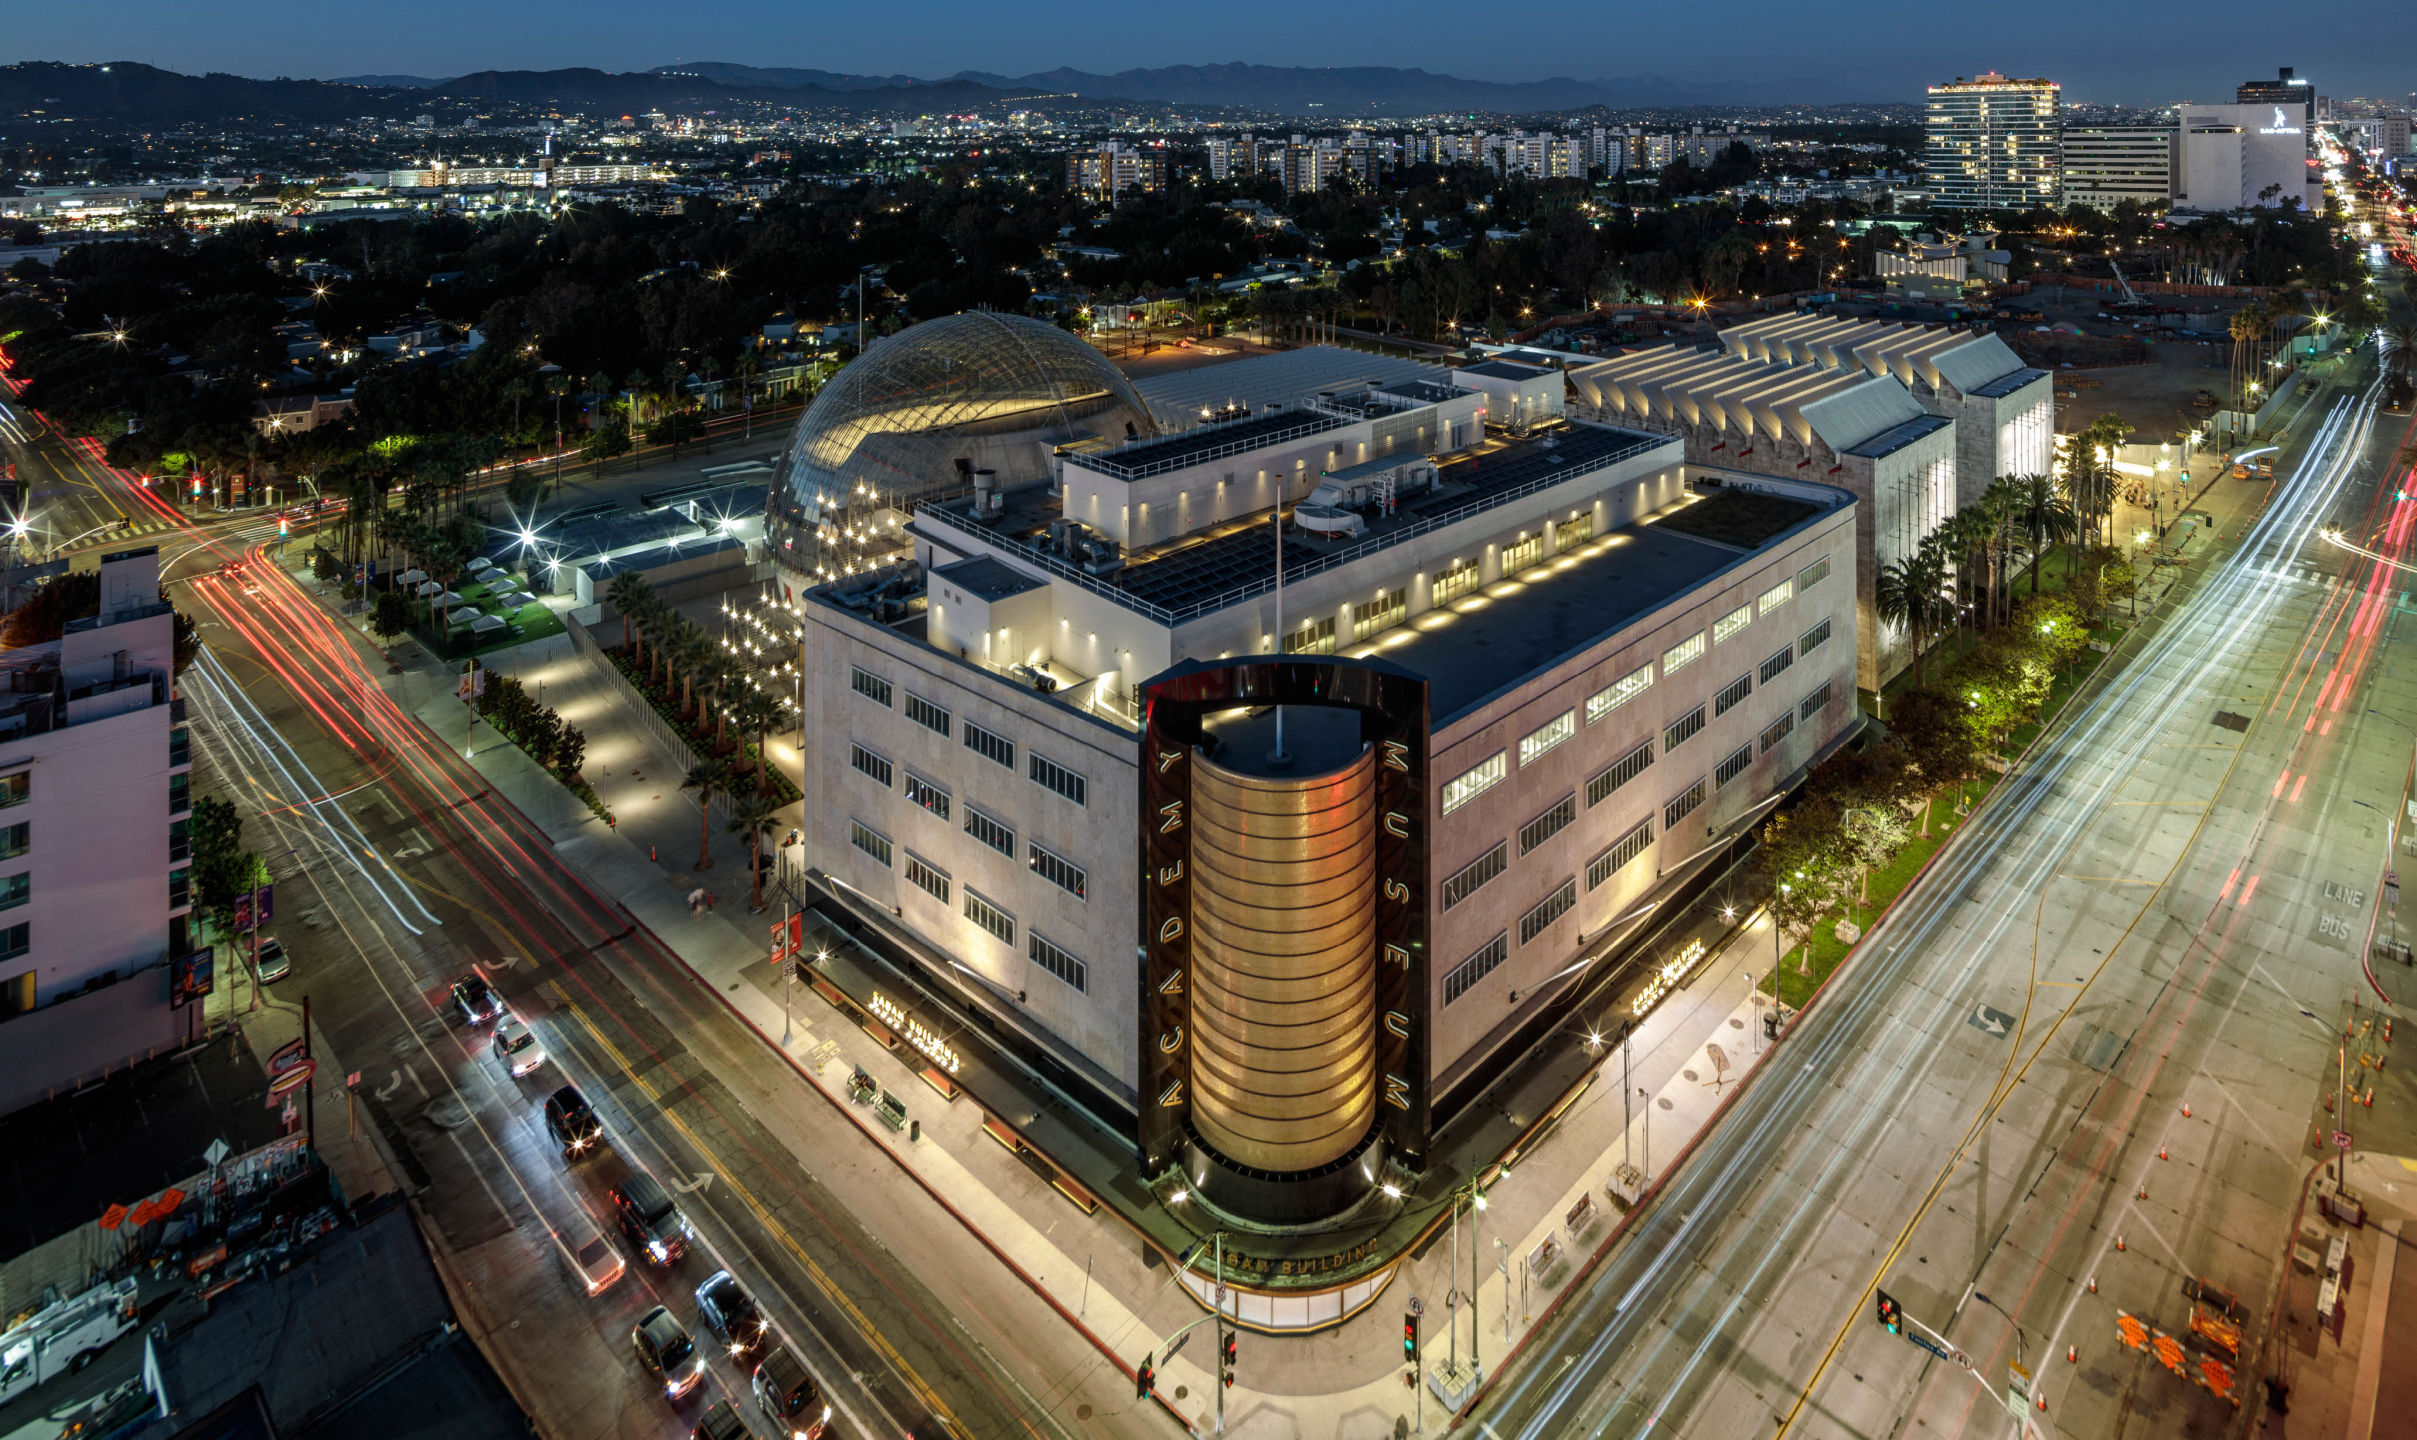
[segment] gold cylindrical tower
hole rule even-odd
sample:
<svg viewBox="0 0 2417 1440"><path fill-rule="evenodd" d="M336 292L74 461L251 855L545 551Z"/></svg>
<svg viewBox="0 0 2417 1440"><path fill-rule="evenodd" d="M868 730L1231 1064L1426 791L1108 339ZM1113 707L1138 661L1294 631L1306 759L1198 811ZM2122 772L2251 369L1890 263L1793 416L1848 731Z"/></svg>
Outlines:
<svg viewBox="0 0 2417 1440"><path fill-rule="evenodd" d="M1231 1161L1275 1173L1314 1169L1349 1154L1368 1131L1375 1109L1375 941L1374 900L1376 773L1373 751L1362 749L1350 763L1321 775L1250 774L1224 768L1197 751L1193 758L1193 983L1191 995L1193 1122L1202 1138Z"/></svg>

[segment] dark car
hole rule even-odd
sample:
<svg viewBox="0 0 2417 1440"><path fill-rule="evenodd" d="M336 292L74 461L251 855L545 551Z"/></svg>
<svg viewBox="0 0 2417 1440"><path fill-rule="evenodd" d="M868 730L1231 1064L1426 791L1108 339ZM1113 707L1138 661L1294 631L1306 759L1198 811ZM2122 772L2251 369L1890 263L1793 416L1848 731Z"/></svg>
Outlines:
<svg viewBox="0 0 2417 1440"><path fill-rule="evenodd" d="M620 1228L634 1248L652 1264L666 1267L681 1259L691 1234L687 1222L660 1183L641 1171L610 1191Z"/></svg>
<svg viewBox="0 0 2417 1440"><path fill-rule="evenodd" d="M551 1095L545 1103L544 1112L548 1133L559 1146L566 1161L575 1161L604 1147L604 1131L596 1115L575 1086L566 1084Z"/></svg>
<svg viewBox="0 0 2417 1440"><path fill-rule="evenodd" d="M716 1272L695 1289L695 1298L706 1326L727 1348L735 1359L760 1349L768 1342L768 1325L753 1301L730 1272L724 1270Z"/></svg>
<svg viewBox="0 0 2417 1440"><path fill-rule="evenodd" d="M483 976L473 972L454 982L450 990L453 1003L467 1024L479 1026L495 1019L504 1012L503 1002Z"/></svg>
<svg viewBox="0 0 2417 1440"><path fill-rule="evenodd" d="M632 1330L632 1341L642 1364L662 1386L667 1398L679 1398L695 1386L703 1376L704 1364L689 1333L666 1308L658 1305L641 1317Z"/></svg>
<svg viewBox="0 0 2417 1440"><path fill-rule="evenodd" d="M733 1402L725 1399L715 1401L704 1410L692 1432L691 1440L754 1440Z"/></svg>
<svg viewBox="0 0 2417 1440"><path fill-rule="evenodd" d="M778 1434L790 1440L823 1440L831 1415L831 1408L824 1400L818 1385L799 1357L785 1345L771 1349L752 1375L751 1388L761 1411L774 1423Z"/></svg>

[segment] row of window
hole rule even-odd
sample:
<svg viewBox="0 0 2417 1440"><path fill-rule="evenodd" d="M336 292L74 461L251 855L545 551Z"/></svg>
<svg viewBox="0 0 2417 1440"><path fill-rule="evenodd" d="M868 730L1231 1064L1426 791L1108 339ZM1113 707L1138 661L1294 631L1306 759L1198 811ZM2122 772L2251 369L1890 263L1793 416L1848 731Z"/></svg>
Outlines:
<svg viewBox="0 0 2417 1440"><path fill-rule="evenodd" d="M1508 958L1509 936L1507 931L1493 937L1445 975L1442 986L1442 1001L1447 1006L1461 998ZM1642 856L1651 847L1655 832L1650 817L1619 838L1586 866L1585 889L1590 892L1607 883L1619 871ZM1519 926L1521 944L1529 943L1574 906L1577 894L1576 881L1569 878L1522 917ZM1488 854L1497 863L1493 873L1500 874L1501 845Z"/></svg>
<svg viewBox="0 0 2417 1440"><path fill-rule="evenodd" d="M1507 777L1507 754L1497 753L1450 781L1443 787L1442 812L1448 815ZM1655 675L1650 663L1622 677L1587 698L1585 705L1587 723L1592 725L1649 688ZM1564 711L1519 740L1519 762L1523 767L1539 759L1576 734L1577 712ZM1830 639L1831 621L1825 618L1796 641L1770 656L1759 667L1760 681L1767 684ZM1756 683L1752 675L1741 675L1715 695L1711 714L1720 716L1747 699ZM1706 716L1700 706L1665 728L1664 751L1683 743L1704 726ZM1664 655L1664 674L1703 653L1703 631ZM1796 587L1801 581L1784 581L1769 594ZM1734 614L1749 614L1754 607L1749 605Z"/></svg>
<svg viewBox="0 0 2417 1440"><path fill-rule="evenodd" d="M1004 768L1015 768L1015 742L970 720L958 724L949 710L910 691L905 694L904 713L909 720L945 738L957 730L966 748ZM1087 806L1087 779L1082 774L1037 753L1027 753L1028 775L1033 781L1076 804ZM891 682L858 667L851 667L852 691L886 708L892 708L896 692ZM860 745L852 745L851 763L887 788L891 783L891 762ZM936 813L946 814L945 803Z"/></svg>
<svg viewBox="0 0 2417 1440"><path fill-rule="evenodd" d="M1026 931L1027 957L1037 966L1078 992L1087 993L1088 964L1071 952L1035 932ZM1012 913L968 887L962 894L962 914L1006 945L1014 946L1017 923ZM944 905L949 904L956 887L947 872L909 851L903 867L906 879ZM886 866L892 851L888 841L858 822L852 822L852 836L859 849ZM1035 847L1036 869L1042 856L1061 866L1064 862ZM1083 883L1081 872L1069 866L1075 888Z"/></svg>

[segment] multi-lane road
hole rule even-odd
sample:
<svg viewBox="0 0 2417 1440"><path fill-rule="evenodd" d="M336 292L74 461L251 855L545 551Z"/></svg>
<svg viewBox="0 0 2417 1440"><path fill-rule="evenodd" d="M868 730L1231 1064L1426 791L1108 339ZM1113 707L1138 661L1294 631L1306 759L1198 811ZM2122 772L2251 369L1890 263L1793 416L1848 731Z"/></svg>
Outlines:
<svg viewBox="0 0 2417 1440"><path fill-rule="evenodd" d="M2417 503L2386 482L2408 422L2378 413L2370 359L2313 402L2270 497L2232 524L2177 597L2128 636L2111 671L1940 858L1615 1250L1562 1304L1474 1412L1489 1436L2215 1435L2261 1404L2254 1363L2240 1367L2245 1413L2118 1342L2117 1311L2185 1334L2184 1276L2203 1277L2250 1299L2254 1348L2277 1280L2331 1076L2337 1018L2362 980L2363 906L2383 859L2381 823L2407 769L2417 682L2387 666ZM1934 1352L1879 1325L1873 1297L1884 1289ZM2320 526L2361 534L2382 561L2326 543ZM2020 1366L2031 1394L2018 1427L2004 1397Z"/></svg>
<svg viewBox="0 0 2417 1440"><path fill-rule="evenodd" d="M360 1072L357 1100L474 1296L473 1319L548 1434L685 1435L702 1405L727 1396L751 1412L744 1373L724 1363L680 1404L667 1403L633 1363L628 1327L656 1302L696 1325L690 1290L716 1267L733 1269L829 1391L837 1436L922 1436L946 1418L981 1436L1106 1437L1140 1426L1129 1382L1031 1295L608 895L597 893L466 761L395 703L389 663L264 552L274 520L194 525L82 445L33 434L25 442L57 486L124 509L173 562L173 596L198 621L206 649L184 677L201 765L246 813L249 839L277 872L279 926L295 971L270 990L273 1004L307 994L333 1070ZM611 1235L606 1186L635 1166L669 1183L698 1233L697 1253L662 1271L631 1252L627 1275L591 1299L556 1250L586 1215ZM549 1059L518 1080L497 1064L485 1031L451 1014L449 983L477 969L536 1030ZM565 1081L579 1084L608 1124L611 1153L573 1170L543 1134L542 1100Z"/></svg>

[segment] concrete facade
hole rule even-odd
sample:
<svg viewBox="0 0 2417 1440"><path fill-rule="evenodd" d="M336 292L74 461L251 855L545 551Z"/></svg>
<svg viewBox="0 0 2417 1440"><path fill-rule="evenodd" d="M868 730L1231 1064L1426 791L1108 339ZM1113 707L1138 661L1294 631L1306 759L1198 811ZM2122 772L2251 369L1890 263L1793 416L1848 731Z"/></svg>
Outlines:
<svg viewBox="0 0 2417 1440"><path fill-rule="evenodd" d="M2158 208L2172 200L2176 171L2177 132L2174 126L2067 125L2062 130L2061 201L2065 206L2082 205L2109 211L2126 200Z"/></svg>

